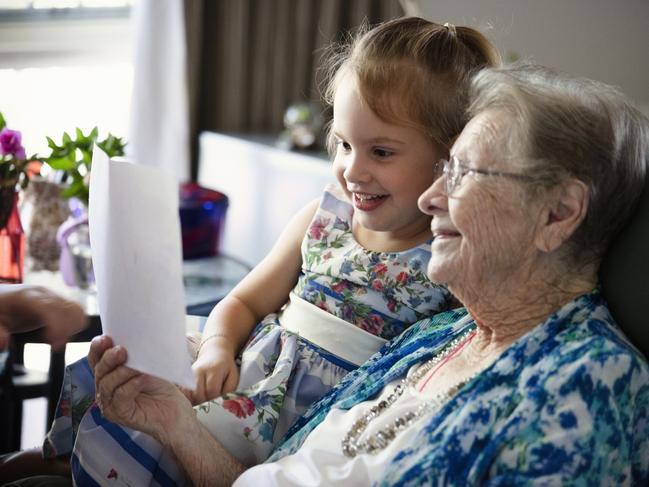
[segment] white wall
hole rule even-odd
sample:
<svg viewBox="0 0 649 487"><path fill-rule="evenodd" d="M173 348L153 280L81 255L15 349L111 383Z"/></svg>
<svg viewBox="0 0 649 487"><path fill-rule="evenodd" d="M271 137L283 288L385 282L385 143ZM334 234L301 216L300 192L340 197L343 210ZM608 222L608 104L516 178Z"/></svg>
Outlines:
<svg viewBox="0 0 649 487"><path fill-rule="evenodd" d="M325 185L336 181L327 158L320 154L303 151L289 152L273 146L274 137L254 138L243 138L219 133L203 132L200 137L199 184L223 192L228 196L229 202L221 248L224 254L237 258L252 266L257 265L270 250L291 218L303 207L313 199L321 197Z"/></svg>
<svg viewBox="0 0 649 487"><path fill-rule="evenodd" d="M409 2L419 5L421 16L441 23L446 22L477 27L493 40L506 58L515 53L530 61L542 64L577 75L592 78L617 86L649 115L649 0L414 0Z"/></svg>

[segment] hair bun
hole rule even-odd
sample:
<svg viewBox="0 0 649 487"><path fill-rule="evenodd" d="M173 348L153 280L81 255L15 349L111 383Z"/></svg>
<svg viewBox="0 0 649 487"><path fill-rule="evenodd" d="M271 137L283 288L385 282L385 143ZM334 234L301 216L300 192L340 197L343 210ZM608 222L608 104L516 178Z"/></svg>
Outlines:
<svg viewBox="0 0 649 487"><path fill-rule="evenodd" d="M446 22L442 25L453 35L457 35L457 33L455 25L451 23L447 22Z"/></svg>

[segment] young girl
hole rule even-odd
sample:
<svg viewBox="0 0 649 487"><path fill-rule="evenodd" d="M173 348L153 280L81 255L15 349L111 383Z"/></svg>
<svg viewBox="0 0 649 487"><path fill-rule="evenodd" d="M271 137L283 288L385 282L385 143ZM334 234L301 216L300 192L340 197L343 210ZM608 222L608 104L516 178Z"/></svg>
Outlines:
<svg viewBox="0 0 649 487"><path fill-rule="evenodd" d="M192 398L201 423L238 458L249 465L263 461L293 421L338 381L415 321L447 308L450 297L448 291L431 283L424 273L430 253L430 217L419 212L416 199L437 177L436 161L447 156L450 143L463 127L467 80L480 68L499 63L499 55L486 38L472 28L441 25L418 18L401 18L378 26L358 36L348 47L332 57L331 72L326 98L334 107L330 138L338 186L327 187L321 199L306 206L289 224L268 256L212 311L195 351L197 356L193 367L199 382ZM169 455L148 435L114 425L103 418L96 404L82 417L71 463L78 484L90 477L98 482L121 481L134 486L179 481L182 477ZM46 456L68 453L73 445L68 432L65 442L57 442L61 424L75 421L68 416L54 423L45 446ZM72 393L62 399L60 408L87 407L88 395L95 390L70 387ZM71 372L72 384L80 372L92 377L86 363ZM235 359L242 348L239 367Z"/></svg>

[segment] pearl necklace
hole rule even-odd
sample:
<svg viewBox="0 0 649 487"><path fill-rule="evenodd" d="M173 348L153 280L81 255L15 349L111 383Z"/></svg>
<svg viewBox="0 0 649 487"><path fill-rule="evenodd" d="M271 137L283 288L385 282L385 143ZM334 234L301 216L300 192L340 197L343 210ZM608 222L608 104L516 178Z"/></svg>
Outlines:
<svg viewBox="0 0 649 487"><path fill-rule="evenodd" d="M392 406L403 393L406 387L414 387L433 368L453 353L457 347L464 343L474 331L474 327L471 328L458 337L449 342L442 350L401 381L385 399L380 401L354 423L341 442L343 454L351 459L362 453L376 454L387 447L401 431L405 430L414 422L428 413L438 409L474 377L459 382L444 392L437 394L415 409L397 417L394 421L364 440L359 439L371 422Z"/></svg>

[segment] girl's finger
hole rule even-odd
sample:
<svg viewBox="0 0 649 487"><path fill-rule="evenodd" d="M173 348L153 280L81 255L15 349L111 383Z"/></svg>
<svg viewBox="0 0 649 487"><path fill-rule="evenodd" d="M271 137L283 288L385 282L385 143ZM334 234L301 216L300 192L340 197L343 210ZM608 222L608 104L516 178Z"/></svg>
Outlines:
<svg viewBox="0 0 649 487"><path fill-rule="evenodd" d="M211 376L206 382L205 393L205 397L204 401L210 400L216 398L222 394L223 385L225 378L219 373Z"/></svg>
<svg viewBox="0 0 649 487"><path fill-rule="evenodd" d="M222 389L221 394L224 394L230 392L235 391L238 384L239 377L238 375L238 371L235 369L229 373L225 382Z"/></svg>
<svg viewBox="0 0 649 487"><path fill-rule="evenodd" d="M204 373L198 377L196 389L193 394L193 404L200 404L206 401L206 378Z"/></svg>

